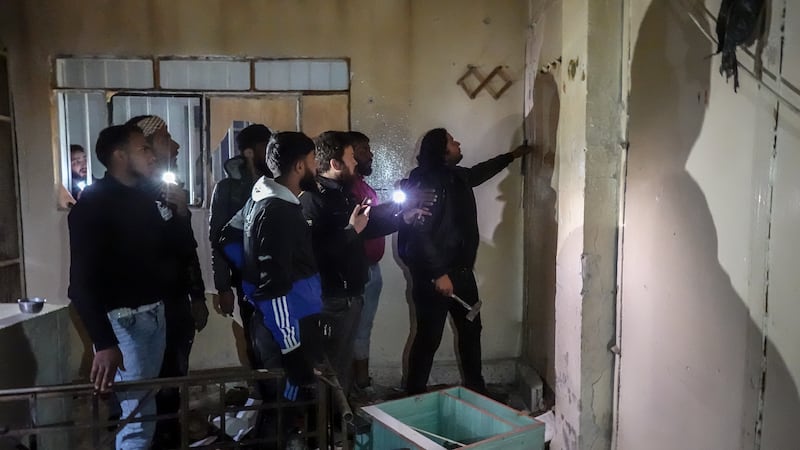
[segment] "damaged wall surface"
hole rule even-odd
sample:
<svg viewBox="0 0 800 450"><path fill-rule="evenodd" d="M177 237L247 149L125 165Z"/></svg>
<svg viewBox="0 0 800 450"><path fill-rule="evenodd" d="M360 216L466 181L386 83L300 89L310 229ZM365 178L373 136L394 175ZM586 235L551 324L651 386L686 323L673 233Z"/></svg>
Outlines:
<svg viewBox="0 0 800 450"><path fill-rule="evenodd" d="M485 92L470 101L455 82L469 64L477 64L485 73L502 64L515 81L522 77L526 2L520 0L474 1L465 9L460 1L410 2L245 0L233 3L216 0L121 2L92 0L79 3L58 0L10 1L0 4L0 40L8 47L17 121L27 286L29 293L66 303L69 251L65 212L55 208L55 189L60 171L51 85L52 59L55 55L104 55L123 56L162 55L351 58L351 126L371 136L376 170L381 181L399 179L413 166L417 140L427 129L445 125L463 144L466 165L514 148L520 140L522 88L518 81L497 101ZM520 170L516 164L476 190L481 236L477 274L484 301L484 359L509 360L519 355L521 310ZM384 368L391 383L399 382L400 362L410 327L405 278L389 248L383 261L384 289L376 322L372 350L373 366ZM239 364L239 357L233 344L231 321L213 314L207 329L197 335L191 363L196 368ZM457 381L452 337L447 333L438 358L442 366L451 368L438 381ZM195 234L201 244L200 259L207 262L206 210L194 210ZM490 371L489 378L513 378L513 371ZM84 354L83 346L75 346L75 359ZM207 287L212 287L208 267L204 268Z"/></svg>
<svg viewBox="0 0 800 450"><path fill-rule="evenodd" d="M682 2L656 0L631 3L630 139L622 257L621 361L617 449L667 449L676 447L714 449L785 449L797 447L796 425L800 420L798 328L794 325L800 312L797 296L800 285L795 269L800 223L797 170L800 165L800 116L740 69L740 92L718 74L719 57L708 58L715 48L691 16L711 35L720 1ZM766 83L776 86L776 79L800 87L800 4L781 0L772 2L770 30L763 55ZM739 59L748 71L753 69L753 59L739 49ZM783 87L786 97L800 99L796 88Z"/></svg>

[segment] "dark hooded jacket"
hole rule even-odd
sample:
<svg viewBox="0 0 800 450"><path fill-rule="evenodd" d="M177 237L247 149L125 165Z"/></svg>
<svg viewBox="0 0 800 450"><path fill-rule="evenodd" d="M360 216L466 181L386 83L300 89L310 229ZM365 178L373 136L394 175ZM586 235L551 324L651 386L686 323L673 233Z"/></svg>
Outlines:
<svg viewBox="0 0 800 450"><path fill-rule="evenodd" d="M237 285L239 276L229 263L218 245L222 229L239 210L243 207L250 196L253 185L255 181L248 176L246 169L246 160L240 156L236 156L225 162L224 167L227 177L216 184L212 197L210 212L209 238L212 245L212 266L215 289L220 292L230 291L233 283L232 278L233 276Z"/></svg>
<svg viewBox="0 0 800 450"><path fill-rule="evenodd" d="M401 258L413 274L433 279L460 269L472 269L475 263L479 241L479 235L475 197L472 189L493 177L513 161L511 154L503 154L469 168L458 166L450 166L444 163L443 143L438 142L433 149L424 142L419 157L420 166L412 171L406 184L410 186L417 186L421 189L434 189L438 200L430 207L431 216L419 218L410 225L401 224L398 239L398 250Z"/></svg>

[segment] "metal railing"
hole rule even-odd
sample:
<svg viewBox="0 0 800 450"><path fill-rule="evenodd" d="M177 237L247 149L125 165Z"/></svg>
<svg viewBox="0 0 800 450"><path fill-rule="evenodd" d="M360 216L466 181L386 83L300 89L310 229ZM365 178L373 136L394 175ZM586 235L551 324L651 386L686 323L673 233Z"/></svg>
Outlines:
<svg viewBox="0 0 800 450"><path fill-rule="evenodd" d="M308 415L305 415L304 440L315 440L318 448L325 449L341 448L349 450L350 446L347 436L348 424L352 422L353 416L344 393L334 373L328 372L318 376L316 399L292 402L280 398L280 390L273 399L262 399L262 403L251 406L236 405L226 406L226 386L263 382L271 380L283 381L283 372L279 370L252 370L241 368L195 371L186 377L163 378L116 383L113 388L114 392L146 392L145 397L154 395L162 388L179 388L181 403L178 413L135 417L138 411L134 410L128 417L120 420L104 420L100 418L101 396L97 395L92 384L71 384L0 390L0 406L14 402L27 401L28 417L27 426L6 426L0 429L0 435L27 439L29 447L33 450L38 450L38 436L47 433L68 433L79 431L90 433L91 444L94 449L110 448L117 431L108 431L109 427L120 429L130 423L179 419L181 432L181 449L189 448L189 409L190 388L214 386L219 389L217 400L214 405L195 408L192 412L219 418L219 425L216 432L221 439L213 443L191 448L208 449L231 448L260 448L256 445L275 444L282 449L287 443L285 417L286 409L305 408L306 412L315 411L315 423L313 429L308 429ZM276 410L277 419L276 434L269 437L246 438L239 441L232 441L226 434L226 413L234 413L242 411L264 411ZM41 423L38 417L40 412L39 401L46 399L75 399L85 397L91 402L90 416L87 421L72 417L58 422ZM341 430L343 436L339 444L335 438L333 420L337 411L341 418Z"/></svg>

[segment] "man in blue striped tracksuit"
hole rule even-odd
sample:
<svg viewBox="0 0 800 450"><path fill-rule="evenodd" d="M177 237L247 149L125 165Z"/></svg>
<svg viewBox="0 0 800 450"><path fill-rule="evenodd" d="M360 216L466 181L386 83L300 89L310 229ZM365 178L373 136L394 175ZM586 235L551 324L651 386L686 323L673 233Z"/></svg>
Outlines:
<svg viewBox="0 0 800 450"><path fill-rule="evenodd" d="M312 248L311 231L303 215L298 197L304 189L315 188L316 163L314 142L302 133L284 132L273 135L267 147L267 163L275 179L261 177L254 185L251 196L244 207L229 223L222 232L221 244L226 254L235 265L242 267L243 289L246 297L256 308L251 325L251 344L259 368L284 368L287 380L283 396L295 401L305 386L312 390L315 383L313 364L320 352L311 351L319 347L317 315L322 308L320 279ZM263 397L268 400L269 392Z"/></svg>

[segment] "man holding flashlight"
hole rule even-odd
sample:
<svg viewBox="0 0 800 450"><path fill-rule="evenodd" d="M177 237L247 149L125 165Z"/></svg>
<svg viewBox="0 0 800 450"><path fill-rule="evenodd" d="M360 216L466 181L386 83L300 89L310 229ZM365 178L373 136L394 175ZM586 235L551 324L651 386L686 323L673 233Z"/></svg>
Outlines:
<svg viewBox="0 0 800 450"><path fill-rule="evenodd" d="M166 345L160 377L175 377L188 375L189 357L196 331L200 331L206 326L209 313L205 301L205 290L196 249L197 245L191 225L191 215L188 208L188 194L178 183L176 175L179 144L173 140L165 121L158 116L148 115L131 118L128 123L141 129L156 158L156 169L153 176L143 184L143 189L159 198L159 210L165 222L169 223L173 234L170 239L191 243L192 252L167 255L163 262L163 269L169 276L169 296L164 300L166 323ZM158 422L154 448L172 448L180 443L180 425L177 418ZM165 388L160 391L156 397L159 414L176 413L180 407L180 397L178 388Z"/></svg>
<svg viewBox="0 0 800 450"><path fill-rule="evenodd" d="M462 158L460 145L444 128L437 128L426 133L422 140L418 158L418 167L409 175L409 183L436 190L438 200L431 208L431 216L418 219L411 225L400 229L398 248L401 257L412 273L412 297L415 307L417 330L410 352L406 386L408 394L415 395L425 392L435 353L439 346L448 313L452 316L458 337L458 351L465 387L483 394L487 393L481 366L481 323L479 314L473 321L468 319L466 309L452 296L456 295L472 306L479 301L477 285L473 272L479 241L476 204L472 189L493 177L517 158L530 151L529 147L521 147L469 168L458 166Z"/></svg>
<svg viewBox="0 0 800 450"><path fill-rule="evenodd" d="M370 199L359 200L350 191L356 176L356 161L350 135L346 132L328 131L315 138L316 158L318 164L317 191L303 191L299 198L305 217L311 227L313 247L321 278L323 306L323 312L333 327L331 341L325 351L346 394L349 394L355 337L363 305L364 288L368 280L369 262L365 253L364 240L390 234L397 230L402 219L411 224L415 217L427 214L424 210L413 208L402 210L399 206L390 203L372 206Z"/></svg>

